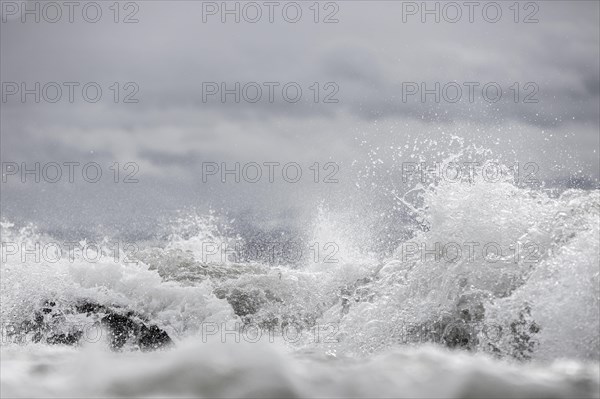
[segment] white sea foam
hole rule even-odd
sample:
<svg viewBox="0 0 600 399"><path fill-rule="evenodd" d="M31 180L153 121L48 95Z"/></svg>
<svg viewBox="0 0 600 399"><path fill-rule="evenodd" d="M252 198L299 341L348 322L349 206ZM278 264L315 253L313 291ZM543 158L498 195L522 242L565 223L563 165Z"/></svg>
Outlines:
<svg viewBox="0 0 600 399"><path fill-rule="evenodd" d="M213 215L183 218L166 241L136 254L137 264L107 258L91 263L76 250L73 258L62 257L58 262L23 260L18 256L6 256L1 265L2 396L167 396L232 397L236 396L481 397L598 397L600 265L600 191L569 190L557 195L503 181L442 182L417 188L417 202L395 192L400 203L409 206L420 224L392 255L372 257L367 247L368 230L360 222L322 206L309 235L313 241L335 241L339 246L338 263L299 264L294 268L283 265L227 262L209 265L201 260L204 242L242 242L240 237L229 237ZM52 322L50 333L69 333L71 326L98 322L98 315L74 310L82 301L134 314L140 320L164 330L176 344L171 349L143 354L130 345L111 353L103 339L92 345L84 339L75 347L52 346L33 338L31 324ZM30 225L20 229L3 220L2 241L29 245L53 240ZM207 324L239 333L245 323L272 334L256 343L232 342L232 335L213 334L206 340ZM442 251L449 242L474 251L457 257ZM292 325L300 337L292 340L281 332ZM490 242L503 250L502 254L481 251ZM53 320L39 319L52 301Z"/></svg>

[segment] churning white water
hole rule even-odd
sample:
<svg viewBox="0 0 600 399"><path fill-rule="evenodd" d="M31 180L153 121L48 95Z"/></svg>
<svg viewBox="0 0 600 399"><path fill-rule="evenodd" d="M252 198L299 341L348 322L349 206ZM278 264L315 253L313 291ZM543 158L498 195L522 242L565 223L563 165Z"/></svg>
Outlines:
<svg viewBox="0 0 600 399"><path fill-rule="evenodd" d="M442 181L419 190L419 203L411 207L418 226L385 257L360 248L366 237L360 220L321 207L307 237L304 256L291 262L240 255L238 245L248 250L249 241L229 232L215 214L189 215L174 221L171 232L126 255L127 248L114 248L109 239L92 250L80 241L69 250L43 245L57 240L31 226L16 227L7 220L2 221L2 241L47 248L40 261L4 244L1 265L2 397L110 397L133 396L218 397L565 397L599 397L600 316L599 231L600 191L569 190L556 194L503 181L476 180L457 182ZM406 203L408 196L398 194L398 201Z"/></svg>

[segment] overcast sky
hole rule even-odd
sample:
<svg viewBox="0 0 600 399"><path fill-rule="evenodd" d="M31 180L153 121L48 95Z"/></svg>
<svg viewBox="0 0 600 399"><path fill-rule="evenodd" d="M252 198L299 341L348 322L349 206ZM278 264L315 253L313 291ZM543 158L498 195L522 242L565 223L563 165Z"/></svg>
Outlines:
<svg viewBox="0 0 600 399"><path fill-rule="evenodd" d="M302 16L297 23L287 22L282 15L283 1L274 10L274 23L268 21L268 9L261 1L263 16L257 23L235 22L230 14L222 24L220 13L202 16L214 3L186 1L141 1L121 6L117 24L110 2L99 2L103 13L98 23L85 22L80 6L74 10L74 22L69 24L66 5L61 19L54 24L43 20L55 17L52 8L36 24L30 14L24 24L18 11L3 1L0 37L3 92L0 154L3 162L98 162L107 170L113 162L138 164L138 184L24 184L12 177L2 184L2 213L5 218L104 223L145 219L150 224L156 214L182 207L207 204L274 209L312 207L320 198L343 198L356 185L352 161L366 162L368 149L399 147L424 139L436 140L427 156L434 163L440 149L447 149L449 136L456 135L519 162L538 162L541 176L550 180L572 176L599 179L599 3L595 1L557 1L521 2L517 24L511 2L499 2L503 15L497 23L485 21L482 1L469 23L468 9L462 5L463 16L456 24L429 16L423 24L420 13L408 15L407 2L378 1L341 1L320 5L319 22L315 24L313 2L301 2ZM298 162L306 173L314 162L340 164L339 184L221 184L201 182L202 162L237 162ZM265 86L260 101L235 103L231 94L223 104L217 93L203 101L203 82L249 83L277 82L271 103ZM31 94L23 104L19 93L7 96L8 83L79 82L71 104L65 86L60 101L35 103ZM459 102L420 100L419 93L403 99L403 82L455 84L463 87L463 96ZM82 100L81 86L96 81L104 93L96 104ZM289 103L282 97L281 86L294 81L303 89L301 101ZM481 86L495 82L504 92L501 100L493 104L482 98ZM465 81L478 83L473 101L469 101ZM137 103L121 102L135 87ZM114 82L119 82L119 103L113 102ZM314 83L319 85L319 102L313 101ZM515 82L519 83L519 102L513 101ZM131 12L138 23L122 23ZM322 23L331 12L338 23ZM332 92L337 102L322 102ZM523 103L528 94L538 102ZM454 10L446 9L446 17L454 18ZM529 16L538 23L522 23Z"/></svg>

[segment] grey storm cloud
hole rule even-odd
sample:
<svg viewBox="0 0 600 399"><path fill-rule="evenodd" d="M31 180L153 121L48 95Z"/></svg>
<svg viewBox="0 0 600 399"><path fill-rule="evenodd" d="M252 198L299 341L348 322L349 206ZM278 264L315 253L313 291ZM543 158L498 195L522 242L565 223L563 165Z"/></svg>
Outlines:
<svg viewBox="0 0 600 399"><path fill-rule="evenodd" d="M139 83L141 103L127 111L152 113L180 107L189 107L191 112L221 113L224 118L268 118L272 116L303 118L310 116L335 118L341 111L366 118L395 116L421 119L428 114L427 108L442 108L448 120L476 117L464 110L488 106L477 94L478 105L463 100L457 104L421 104L417 94L405 102L402 97L402 82L426 82L429 88L435 83L464 82L498 82L507 93L514 82L536 82L539 86L539 106L511 106L509 98L499 110L503 117L545 127L556 109L573 113L578 117L597 121L598 94L597 21L597 4L586 2L571 6L564 2L543 3L540 23L530 25L494 26L486 23L436 24L400 23L401 6L385 4L387 8L341 2L340 22L331 26L305 25L293 29L288 26L201 23L199 6L154 2L141 4L140 22L129 26L100 24L96 26L60 24L56 26L20 24L14 21L3 25L3 80L26 81L134 81ZM203 102L203 82L225 82L229 88L237 82L279 82L274 103L266 100L266 87L262 99L256 103L228 101L222 104L218 94ZM338 104L314 104L307 89L313 82L335 82L339 87ZM293 104L284 101L278 89L286 82L298 82L304 90L303 101ZM368 38L356 26L373 26ZM560 13L574 13L576 17L567 19ZM25 56L28 62L15 62ZM481 120L487 117L484 111Z"/></svg>
<svg viewBox="0 0 600 399"><path fill-rule="evenodd" d="M220 23L218 17L202 22L202 2L139 1L138 24L116 24L108 17L97 23L22 23L15 19L0 24L1 69L3 82L96 82L103 88L103 99L94 105L78 99L71 104L63 99L56 103L21 103L16 95L2 103L2 143L0 153L3 160L118 160L139 162L141 173L161 181L167 189L153 189L157 203L194 198L201 161L256 160L337 161L349 164L362 156L358 141L367 140L374 146L404 145L410 136L436 138L436 131L454 132L482 145L495 145L499 140L510 141L521 158L550 162L554 159L578 159L558 172L551 163L544 169L550 175L585 169L598 178L599 85L599 3L586 1L541 1L537 24L514 23L509 14L499 22L420 23L417 17L402 23L402 2L339 2L338 24L316 24L308 17L297 23ZM502 99L494 104L483 100L478 89L475 100L457 102L421 102L418 94L402 98L407 82L432 85L496 82L504 91ZM266 88L259 102L220 102L218 94L203 102L204 82L234 84L278 82L275 101L266 101ZM137 103L114 103L110 86L119 81L121 100L129 91L122 86L131 81L139 87ZM302 99L296 103L285 102L279 90L287 82L297 82L303 89ZM536 83L535 103L521 102L532 90L523 86L528 82ZM336 85L335 102L323 103L322 98L333 91L330 81ZM520 82L519 102L513 101L513 83ZM315 103L311 84L319 83L319 101ZM24 195L22 188L8 193L16 198ZM77 194L94 204L93 194Z"/></svg>

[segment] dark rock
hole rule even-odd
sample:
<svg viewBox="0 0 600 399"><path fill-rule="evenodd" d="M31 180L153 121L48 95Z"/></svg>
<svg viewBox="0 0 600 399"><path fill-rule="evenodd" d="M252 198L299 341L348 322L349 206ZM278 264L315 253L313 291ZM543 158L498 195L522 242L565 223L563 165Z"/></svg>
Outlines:
<svg viewBox="0 0 600 399"><path fill-rule="evenodd" d="M121 309L117 307L110 307L90 302L82 302L74 306L60 307L53 301L46 301L38 312L34 314L33 320L21 322L18 326L13 326L8 333L13 337L15 342L24 343L26 337L30 337L33 342L43 342L54 345L79 345L85 337L84 327L89 329L90 325L71 325L67 321L67 315L84 314L92 318L108 332L109 344L112 350L118 350L128 346L145 351L164 348L173 344L172 340L166 332L155 325L149 324L139 315L134 312Z"/></svg>
<svg viewBox="0 0 600 399"><path fill-rule="evenodd" d="M260 309L262 304L265 302L261 295L260 291L256 290L248 291L244 291L236 288L227 296L227 300L232 307L236 315L242 317L256 313Z"/></svg>
<svg viewBox="0 0 600 399"><path fill-rule="evenodd" d="M527 360L531 359L533 353L538 343L534 336L540 331L540 328L531 316L531 309L527 303L519 313L518 319L510 323L510 327L512 352L511 355L515 358L521 360Z"/></svg>
<svg viewBox="0 0 600 399"><path fill-rule="evenodd" d="M101 316L100 322L109 332L110 344L112 349L120 349L128 343L142 350L149 350L160 349L173 343L167 333L155 325L146 325L138 315L131 311L121 313L115 310L111 310L104 306L92 303L83 303L76 307L79 313L85 313L89 316L95 314Z"/></svg>
<svg viewBox="0 0 600 399"><path fill-rule="evenodd" d="M531 359L535 350L539 344L537 340L537 334L541 331L541 327L534 321L531 315L531 308L526 302L518 314L517 319L511 321L506 328L499 327L499 335L506 334L507 339L503 340L500 345L494 342L487 343L487 350L492 353L501 357L508 356L518 360L526 361Z"/></svg>
<svg viewBox="0 0 600 399"><path fill-rule="evenodd" d="M407 327L405 341L407 343L435 343L455 349L473 350L478 345L477 331L474 325L465 321L456 315L445 314L441 316L437 319L432 321L417 325L411 325Z"/></svg>

